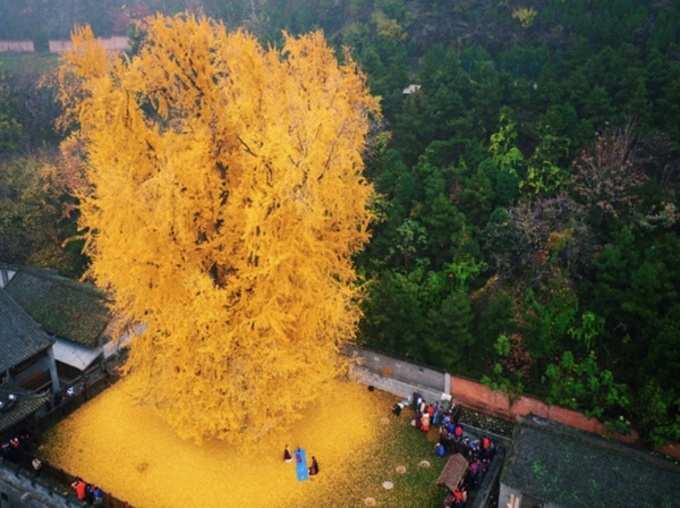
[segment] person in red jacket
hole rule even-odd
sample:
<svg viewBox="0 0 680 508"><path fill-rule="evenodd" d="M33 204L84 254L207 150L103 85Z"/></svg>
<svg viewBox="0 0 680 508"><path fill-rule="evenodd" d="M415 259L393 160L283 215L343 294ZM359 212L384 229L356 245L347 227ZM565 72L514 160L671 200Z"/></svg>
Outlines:
<svg viewBox="0 0 680 508"><path fill-rule="evenodd" d="M87 486L85 482L80 478L76 478L76 479L71 485L72 489L75 491L76 497L79 501L84 502L87 498Z"/></svg>
<svg viewBox="0 0 680 508"><path fill-rule="evenodd" d="M429 432L430 428L430 417L429 413L425 412L422 416L421 421L421 430L426 433Z"/></svg>
<svg viewBox="0 0 680 508"><path fill-rule="evenodd" d="M454 502L453 507L458 508L464 506L467 499L467 492L463 489L461 487L457 487L453 492Z"/></svg>

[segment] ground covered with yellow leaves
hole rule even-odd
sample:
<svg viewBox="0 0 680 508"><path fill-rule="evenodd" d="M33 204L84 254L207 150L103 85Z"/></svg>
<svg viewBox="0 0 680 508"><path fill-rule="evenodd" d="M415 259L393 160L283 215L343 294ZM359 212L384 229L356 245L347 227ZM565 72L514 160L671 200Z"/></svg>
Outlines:
<svg viewBox="0 0 680 508"><path fill-rule="evenodd" d="M101 487L137 507L267 507L368 506L415 507L440 506L444 492L433 485L443 463L433 455L431 442L408 424L408 417L396 418L389 413L395 398L383 393L368 391L365 386L338 381L320 401L305 412L304 419L292 429L280 429L253 448L240 450L220 442L207 443L197 447L193 442L180 440L149 407L137 404L131 394L130 380L114 385L59 424L47 437L44 453L47 460ZM282 451L286 442L293 448L299 445L307 449L308 459L316 455L320 464L320 474L310 481L298 482L295 476L295 465L282 463ZM417 465L425 458L433 465L428 469ZM383 482L391 482L394 487L386 491Z"/></svg>

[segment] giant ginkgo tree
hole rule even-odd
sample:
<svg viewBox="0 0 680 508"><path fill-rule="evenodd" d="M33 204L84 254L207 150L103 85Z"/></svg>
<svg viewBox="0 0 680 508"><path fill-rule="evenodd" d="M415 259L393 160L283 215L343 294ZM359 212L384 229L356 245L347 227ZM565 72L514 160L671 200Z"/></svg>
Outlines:
<svg viewBox="0 0 680 508"><path fill-rule="evenodd" d="M73 50L64 56L59 75L64 115L84 147L87 184L80 193L80 225L83 230L94 280L113 295L115 311L146 328L133 343L126 368L145 388L143 395L182 437L232 439L254 438L291 421L346 367L340 348L355 336L361 292L351 258L367 242L372 188L362 175L362 157L371 115L379 114L378 102L368 92L365 77L346 53L340 63L320 32L298 37L285 36L282 48L263 48L254 37L242 31L228 32L223 25L204 18L159 16L148 19L144 40L134 57L112 57L96 42L89 27L73 32Z"/></svg>

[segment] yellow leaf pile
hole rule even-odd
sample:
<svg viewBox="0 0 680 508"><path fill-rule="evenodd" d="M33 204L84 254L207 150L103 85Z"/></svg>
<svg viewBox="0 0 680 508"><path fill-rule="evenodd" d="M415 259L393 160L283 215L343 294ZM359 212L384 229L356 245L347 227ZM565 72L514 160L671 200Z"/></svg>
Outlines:
<svg viewBox="0 0 680 508"><path fill-rule="evenodd" d="M74 50L64 57L59 76L65 122L73 122L76 137L85 148L87 185L80 194L80 225L86 233L86 252L92 257L91 276L114 295L115 311L147 326L144 334L134 342L126 368L144 380L136 395L150 403L181 436L197 439L253 440L300 417L301 410L317 397L321 388L346 368L339 349L354 336L360 314L357 305L361 295L351 257L367 242L372 188L364 178L362 157L371 114L379 115L378 103L367 91L366 80L348 54L340 65L320 33L285 38L282 49L263 49L253 36L241 31L228 33L222 25L203 18L155 16L147 21L148 30L139 51L130 58L110 59L86 27L73 33Z"/></svg>
<svg viewBox="0 0 680 508"><path fill-rule="evenodd" d="M377 422L389 409L392 399L354 384L333 381L326 395L306 410L303 419L289 428L278 424L276 430L256 445L244 448L217 441L205 442L202 447L180 440L149 406L135 404L131 390L136 381L134 375L115 385L59 424L47 438L46 459L138 507L179 507L224 508L248 506L257 507L286 507L351 506L367 494L350 491L357 482L353 475L364 477L379 465L366 457L390 442L387 436L380 436L385 428ZM313 454L319 461L321 474L310 481L300 482L296 480L294 463L285 464L282 459L285 443L293 450L299 445L306 449L309 462ZM373 478L368 484L380 488L379 482Z"/></svg>

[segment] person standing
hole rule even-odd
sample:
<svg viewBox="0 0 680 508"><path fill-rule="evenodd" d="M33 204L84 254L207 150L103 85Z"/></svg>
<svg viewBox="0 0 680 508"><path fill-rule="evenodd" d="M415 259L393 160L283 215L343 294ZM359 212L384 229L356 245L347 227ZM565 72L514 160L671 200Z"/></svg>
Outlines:
<svg viewBox="0 0 680 508"><path fill-rule="evenodd" d="M422 415L421 424L421 430L426 433L429 432L430 428L430 416L428 412L426 412Z"/></svg>
<svg viewBox="0 0 680 508"><path fill-rule="evenodd" d="M310 476L314 476L318 474L319 472L319 465L317 460L315 456L312 456L312 460L311 464L309 468L309 474Z"/></svg>
<svg viewBox="0 0 680 508"><path fill-rule="evenodd" d="M462 508L465 504L467 500L467 493L464 489L459 486L453 492L454 502L453 507Z"/></svg>
<svg viewBox="0 0 680 508"><path fill-rule="evenodd" d="M414 411L418 411L420 407L421 401L422 403L422 398L418 392L414 392L412 397L413 409Z"/></svg>
<svg viewBox="0 0 680 508"><path fill-rule="evenodd" d="M441 422L441 419L442 415L441 410L440 403L437 401L434 406L434 412L432 416L432 424L435 426L439 426Z"/></svg>
<svg viewBox="0 0 680 508"><path fill-rule="evenodd" d="M36 477L39 476L40 472L42 468L42 462L38 457L34 457L31 463L33 469Z"/></svg>
<svg viewBox="0 0 680 508"><path fill-rule="evenodd" d="M462 414L462 406L459 405L461 404L455 404L453 411L452 418L453 421L456 425L459 424Z"/></svg>
<svg viewBox="0 0 680 508"><path fill-rule="evenodd" d="M87 494L86 490L87 484L81 479L76 477L76 479L71 485L71 486L75 493L77 499L81 502L85 502L87 498Z"/></svg>
<svg viewBox="0 0 680 508"><path fill-rule="evenodd" d="M292 462L292 457L291 453L287 444L286 444L284 448L283 459L285 463L289 463Z"/></svg>
<svg viewBox="0 0 680 508"><path fill-rule="evenodd" d="M95 486L93 490L93 503L95 506L99 506L103 505L104 499L104 494L102 490L97 486Z"/></svg>
<svg viewBox="0 0 680 508"><path fill-rule="evenodd" d="M94 492L95 486L91 484L87 484L86 489L86 494L87 502L88 504L92 504L94 500Z"/></svg>
<svg viewBox="0 0 680 508"><path fill-rule="evenodd" d="M495 451L495 445L487 435L482 438L481 444L480 457L482 461L487 463L490 462L494 455Z"/></svg>

